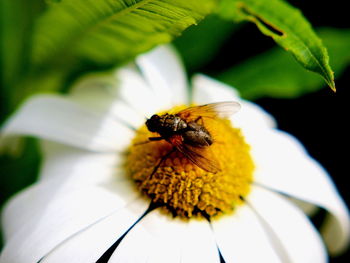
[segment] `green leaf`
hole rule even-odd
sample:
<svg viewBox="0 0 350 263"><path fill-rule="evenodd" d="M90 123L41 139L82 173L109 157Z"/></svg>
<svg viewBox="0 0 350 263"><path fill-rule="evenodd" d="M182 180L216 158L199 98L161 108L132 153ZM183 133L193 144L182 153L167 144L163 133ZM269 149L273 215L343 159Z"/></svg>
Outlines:
<svg viewBox="0 0 350 263"><path fill-rule="evenodd" d="M0 3L1 16L0 14L0 65L1 71L0 100L0 122L8 112L8 98L12 92L12 85L22 76L28 71L29 54L30 46L30 38L33 22L39 13L43 10L44 6L41 0L34 0L30 1L24 0L2 0Z"/></svg>
<svg viewBox="0 0 350 263"><path fill-rule="evenodd" d="M146 51L159 44L166 43L170 41L189 26L197 23L214 8L215 0L123 0L102 0L98 1L92 0L63 0L58 2L52 0L47 10L38 20L36 25L33 42L32 59L34 65L40 68L53 67L64 67L81 62L96 64L100 66L109 66L125 62L138 54Z"/></svg>
<svg viewBox="0 0 350 263"><path fill-rule="evenodd" d="M38 144L36 139L32 138L20 138L23 139L23 151L20 156L16 156L0 155L0 166L3 173L1 174L0 195L0 211L3 206L4 202L9 199L12 195L23 189L36 181L38 175L41 156Z"/></svg>
<svg viewBox="0 0 350 263"><path fill-rule="evenodd" d="M64 89L73 81L76 76L89 71L104 70L122 64L133 58L140 53L145 52L158 44L167 43L177 36L190 25L196 24L216 6L216 0L205 0L201 1L191 0L108 0L46 0L47 8L36 20L33 35L24 41L30 42L32 48L30 54L30 64L25 73L18 76L15 83L11 87L12 96L7 96L11 112L25 97L35 92L50 92Z"/></svg>
<svg viewBox="0 0 350 263"><path fill-rule="evenodd" d="M5 171L1 174L0 195L0 211L1 213L5 202L13 195L36 181L38 175L39 169L39 165L41 160L41 156L38 145L36 139L31 138L23 139L24 143L23 148L23 152L21 156L15 157L11 157L7 155L0 155L0 166L2 171ZM0 250L2 247L2 241L5 239L2 232L0 228Z"/></svg>
<svg viewBox="0 0 350 263"><path fill-rule="evenodd" d="M219 79L233 86L238 89L243 97L247 99L256 99L262 97L287 98L294 98L309 92L315 91L323 87L323 79L318 75L309 73L301 68L293 58L278 48L273 49L250 59L234 67L217 77ZM342 29L322 28L318 32L329 52L331 64L335 72L336 76L340 76L350 63L350 55L349 51L350 41L350 29Z"/></svg>
<svg viewBox="0 0 350 263"><path fill-rule="evenodd" d="M192 26L179 37L175 39L173 43L182 56L186 67L188 71L195 72L202 66L207 63L219 52L220 48L224 42L231 34L238 25L229 21L221 19L215 15L210 15L200 22L198 26Z"/></svg>
<svg viewBox="0 0 350 263"><path fill-rule="evenodd" d="M218 12L222 17L236 21L249 21L255 23L262 33L273 38L279 45L292 54L299 63L305 68L321 75L330 87L335 90L334 78L333 73L329 65L329 59L327 51L307 20L303 16L299 10L291 6L286 2L282 0L223 0L218 10Z"/></svg>
<svg viewBox="0 0 350 263"><path fill-rule="evenodd" d="M28 57L29 41L28 41L31 31L32 24L35 18L42 9L42 1L38 0L29 1L23 0L0 0L1 14L0 18L1 30L1 38L0 61L2 69L1 71L2 79L1 77L2 83L6 86L13 82L13 78L18 78L18 73L23 73Z"/></svg>

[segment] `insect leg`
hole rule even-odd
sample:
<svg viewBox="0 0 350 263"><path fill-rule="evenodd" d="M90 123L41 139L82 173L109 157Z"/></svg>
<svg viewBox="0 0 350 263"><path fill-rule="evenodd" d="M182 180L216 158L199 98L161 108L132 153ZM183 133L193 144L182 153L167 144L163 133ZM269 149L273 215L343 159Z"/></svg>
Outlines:
<svg viewBox="0 0 350 263"><path fill-rule="evenodd" d="M160 166L172 153L176 151L176 147L173 147L172 150L171 150L161 158L157 165L155 166L150 176L150 178L151 180L153 176Z"/></svg>
<svg viewBox="0 0 350 263"><path fill-rule="evenodd" d="M149 137L148 139L151 141L157 141L162 140L165 138L161 137Z"/></svg>
<svg viewBox="0 0 350 263"><path fill-rule="evenodd" d="M163 140L165 138L161 137L149 137L147 141L140 142L133 144L136 146L146 144L150 142Z"/></svg>
<svg viewBox="0 0 350 263"><path fill-rule="evenodd" d="M194 121L196 123L201 124L199 125L204 125L204 121L202 116L197 117Z"/></svg>

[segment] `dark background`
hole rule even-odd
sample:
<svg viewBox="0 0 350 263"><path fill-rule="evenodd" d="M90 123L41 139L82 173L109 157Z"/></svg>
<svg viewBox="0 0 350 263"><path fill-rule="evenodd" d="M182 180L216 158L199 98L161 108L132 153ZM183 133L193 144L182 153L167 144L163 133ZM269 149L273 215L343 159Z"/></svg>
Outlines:
<svg viewBox="0 0 350 263"><path fill-rule="evenodd" d="M298 138L308 150L311 156L318 160L331 175L340 193L349 207L350 202L349 187L349 159L348 138L350 131L348 126L349 118L349 105L350 67L340 76L336 76L336 82L337 92L335 93L325 86L317 92L305 95L295 99L281 99L263 98L255 101L276 118L280 129L289 132ZM275 46L273 40L261 34L253 24L248 24L240 28L231 39L227 40L216 58L199 70L210 75L216 75L233 65ZM350 28L350 19L349 8L345 6L348 2L338 0L329 2L293 0L288 2L300 9L315 28L322 27ZM333 263L350 262L350 254L349 250L345 254L329 260Z"/></svg>

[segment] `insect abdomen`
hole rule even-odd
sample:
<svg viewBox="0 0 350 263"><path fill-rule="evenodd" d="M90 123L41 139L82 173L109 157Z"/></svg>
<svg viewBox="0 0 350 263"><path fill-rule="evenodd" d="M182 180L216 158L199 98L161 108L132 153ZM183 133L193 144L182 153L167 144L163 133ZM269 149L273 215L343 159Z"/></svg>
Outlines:
<svg viewBox="0 0 350 263"><path fill-rule="evenodd" d="M212 138L209 132L202 126L194 122L192 122L188 124L188 127L190 129L183 133L184 142L187 144L197 147L201 147L210 146L213 142Z"/></svg>

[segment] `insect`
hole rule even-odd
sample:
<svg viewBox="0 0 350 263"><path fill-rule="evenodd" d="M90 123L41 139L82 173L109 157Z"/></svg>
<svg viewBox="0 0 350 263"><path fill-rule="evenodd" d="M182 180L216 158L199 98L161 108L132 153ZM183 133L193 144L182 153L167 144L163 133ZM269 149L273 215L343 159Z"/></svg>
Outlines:
<svg viewBox="0 0 350 263"><path fill-rule="evenodd" d="M208 104L186 108L174 114L170 114L166 113L162 115L158 115L156 114L146 121L146 125L149 131L158 133L159 137L150 137L149 140L154 141L165 140L173 146L173 149L163 156L154 169L151 175L151 177L165 160L175 151L179 151L189 160L194 164L206 171L213 173L216 173L221 170L214 160L210 160L204 156L202 153L204 149L211 146L214 142L212 136L205 126L205 119L210 119L214 120L218 118L227 118L236 112L240 109L240 105L238 102L230 101L222 102Z"/></svg>

